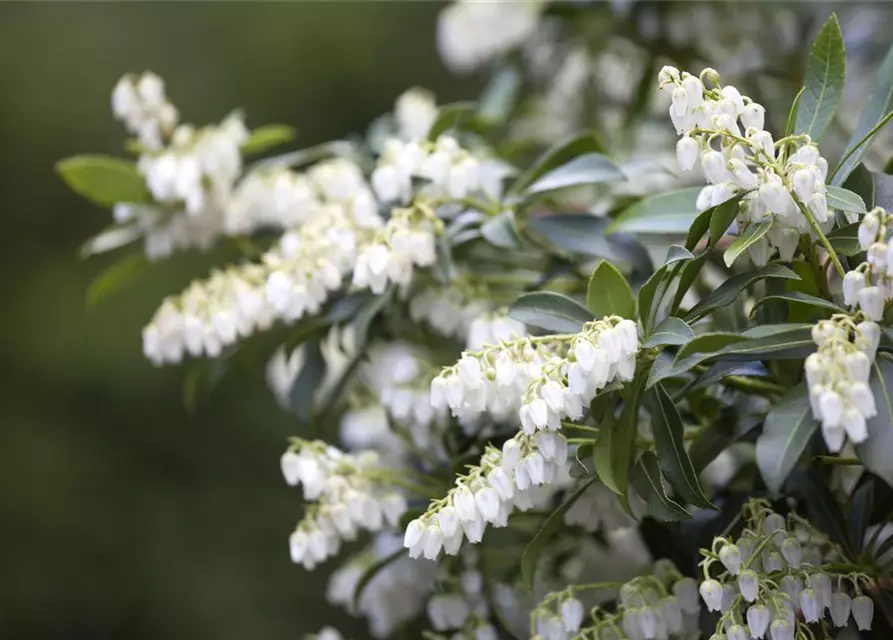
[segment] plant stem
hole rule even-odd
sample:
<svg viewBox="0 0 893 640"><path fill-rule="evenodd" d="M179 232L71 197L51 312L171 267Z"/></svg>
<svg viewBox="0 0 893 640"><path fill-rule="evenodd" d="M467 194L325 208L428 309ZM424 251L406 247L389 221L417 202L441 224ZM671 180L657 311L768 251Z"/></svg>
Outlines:
<svg viewBox="0 0 893 640"><path fill-rule="evenodd" d="M789 181L786 181L785 187L789 189L794 200L801 212L807 220L831 258L841 278L845 277L845 271L836 253L827 237L821 229L813 214L804 204L793 189Z"/></svg>
<svg viewBox="0 0 893 640"><path fill-rule="evenodd" d="M864 136L860 139L858 143L851 148L839 162L835 168L828 177L828 182L831 182L836 175L848 159L863 145L881 128L893 117L893 111L891 111L873 128Z"/></svg>
<svg viewBox="0 0 893 640"><path fill-rule="evenodd" d="M778 384L769 381L751 377L733 375L722 378L722 384L739 390L746 391L762 395L779 395L785 393L786 388Z"/></svg>

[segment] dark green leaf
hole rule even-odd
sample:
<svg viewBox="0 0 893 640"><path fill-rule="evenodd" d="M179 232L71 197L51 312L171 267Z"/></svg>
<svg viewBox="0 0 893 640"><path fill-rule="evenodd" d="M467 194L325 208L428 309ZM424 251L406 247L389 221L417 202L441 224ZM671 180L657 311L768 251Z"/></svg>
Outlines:
<svg viewBox="0 0 893 640"><path fill-rule="evenodd" d="M594 447L593 456L596 472L603 483L616 494L625 497L627 492L629 468L633 458L636 437L638 433L638 415L642 386L642 376L638 376L624 391L624 403L620 417L615 420L613 411L609 410L600 426L599 434Z"/></svg>
<svg viewBox="0 0 893 640"><path fill-rule="evenodd" d="M871 96L861 114L859 122L854 130L846 147L847 152L855 147L893 108L893 46L891 46L877 73ZM846 181L848 176L858 165L870 142L866 141L841 165L833 179L832 184L841 185Z"/></svg>
<svg viewBox="0 0 893 640"><path fill-rule="evenodd" d="M515 222L515 217L513 212L509 210L501 213L497 216L489 219L480 227L481 235L491 244L497 247L508 249L516 249L521 247L521 240Z"/></svg>
<svg viewBox="0 0 893 640"><path fill-rule="evenodd" d="M526 547L521 558L521 568L522 580L528 591L532 592L534 575L537 563L542 551L552 536L562 527L564 515L597 478L593 477L582 482L578 488L556 509L551 513L534 537Z"/></svg>
<svg viewBox="0 0 893 640"><path fill-rule="evenodd" d="M797 113L801 102L804 91L804 88L801 87L794 100L790 109L785 130L785 136L789 136L793 135L796 122Z"/></svg>
<svg viewBox="0 0 893 640"><path fill-rule="evenodd" d="M745 362L726 361L722 362L718 362L705 371L689 389L691 391L705 388L721 382L726 376L751 377L767 377L769 373L765 366L759 362Z"/></svg>
<svg viewBox="0 0 893 640"><path fill-rule="evenodd" d="M660 521L681 521L691 517L690 513L672 499L668 497L663 484L661 470L656 457L652 452L646 451L641 457L638 463L632 470L630 479L635 490L646 502L648 515Z"/></svg>
<svg viewBox="0 0 893 640"><path fill-rule="evenodd" d="M639 289L637 294L638 306L638 311L646 336L650 333L654 319L660 305L667 286L664 280L668 277L667 268L665 265L655 271L651 276Z"/></svg>
<svg viewBox="0 0 893 640"><path fill-rule="evenodd" d="M829 208L846 212L863 213L867 212L866 205L860 196L846 189L839 187L827 186L827 204Z"/></svg>
<svg viewBox="0 0 893 640"><path fill-rule="evenodd" d="M576 449L574 458L574 462L570 470L570 476L574 478L587 477L594 472L587 466L586 460L592 457L593 448L593 444L581 444Z"/></svg>
<svg viewBox="0 0 893 640"><path fill-rule="evenodd" d="M815 469L797 469L791 474L787 485L795 495L799 497L813 524L821 531L827 534L830 539L843 547L849 559L854 558L853 548L844 521L840 506L828 488L826 479Z"/></svg>
<svg viewBox="0 0 893 640"><path fill-rule="evenodd" d="M806 384L802 383L792 389L772 407L765 420L763 431L756 443L756 461L764 481L770 490L777 493L801 456L818 425L812 414Z"/></svg>
<svg viewBox="0 0 893 640"><path fill-rule="evenodd" d="M663 320L655 329L653 334L644 342L644 348L650 348L658 346L671 345L682 345L687 343L696 336L690 326L682 320L676 317L670 316Z"/></svg>
<svg viewBox="0 0 893 640"><path fill-rule="evenodd" d="M144 203L152 201L144 180L135 163L108 156L96 155L82 155L62 160L56 164L56 170L69 187L78 194L102 206L109 207L117 203Z"/></svg>
<svg viewBox="0 0 893 640"><path fill-rule="evenodd" d="M729 246L723 255L725 265L729 267L752 245L757 242L765 236L773 224L774 218L769 217L758 223L749 224L744 232L735 239Z"/></svg>
<svg viewBox="0 0 893 640"><path fill-rule="evenodd" d="M858 455L865 467L883 480L889 485L893 487L893 436L893 362L883 357L878 357L873 366L870 387L875 400L877 415L867 421L868 439L856 447Z"/></svg>
<svg viewBox="0 0 893 640"><path fill-rule="evenodd" d="M594 270L590 278L587 289L586 305L596 319L612 315L617 315L630 319L635 318L635 301L628 283L619 270L607 261L601 261Z"/></svg>
<svg viewBox="0 0 893 640"><path fill-rule="evenodd" d="M832 246L838 254L843 255L848 257L856 255L862 251L858 239L858 230L860 223L856 222L842 227L839 227L831 231L827 236Z"/></svg>
<svg viewBox="0 0 893 640"><path fill-rule="evenodd" d="M813 45L807 65L803 91L796 117L795 133L804 133L810 135L814 141L818 141L837 111L844 89L846 69L846 53L843 38L836 15L832 14L820 31Z"/></svg>
<svg viewBox="0 0 893 640"><path fill-rule="evenodd" d="M246 155L252 155L262 153L274 147L286 143L296 138L296 131L294 127L288 125L276 124L259 127L251 131L249 137L242 143L241 148L242 153Z"/></svg>
<svg viewBox="0 0 893 640"><path fill-rule="evenodd" d="M715 246L718 241L723 237L737 215L741 200L746 193L740 193L713 208L713 213L709 223L710 241L710 246Z"/></svg>
<svg viewBox="0 0 893 640"><path fill-rule="evenodd" d="M697 336L686 344L682 346L671 363L664 362L658 367L659 358L655 362L650 373L646 388L650 388L658 382L664 379L677 376L686 373L699 364L715 356L723 348L733 343L747 340L744 336L734 333L714 332Z"/></svg>
<svg viewBox="0 0 893 640"><path fill-rule="evenodd" d="M313 414L314 406L314 394L325 376L326 362L321 353L319 339L307 341L303 346L304 352L304 362L289 391L289 406L302 422L308 423Z"/></svg>
<svg viewBox="0 0 893 640"><path fill-rule="evenodd" d="M756 270L738 274L730 278L709 294L690 310L685 319L690 322L703 317L715 309L729 305L748 287L758 281L769 278L776 278L794 280L801 279L794 271L778 263L771 263Z"/></svg>
<svg viewBox="0 0 893 640"><path fill-rule="evenodd" d="M845 309L833 303L821 298L797 291L786 291L786 292L765 296L756 301L751 312L752 317L759 307L765 303L774 300L782 300L789 303L801 304L832 311L836 313L846 313Z"/></svg>
<svg viewBox="0 0 893 640"><path fill-rule="evenodd" d="M684 447L684 429L681 418L673 401L662 385L657 383L652 392L652 425L657 455L660 460L661 466L670 484L678 495L687 503L706 508L715 508L704 495L691 461Z"/></svg>
<svg viewBox="0 0 893 640"><path fill-rule="evenodd" d="M843 184L843 188L854 193L860 197L868 209L874 207L875 197L875 183L873 174L865 165L860 163L854 167L849 176Z"/></svg>
<svg viewBox="0 0 893 640"><path fill-rule="evenodd" d="M849 533L855 550L861 551L865 542L865 532L870 523L871 514L874 501L874 482L870 480L858 487L852 496L849 523L850 528Z"/></svg>
<svg viewBox="0 0 893 640"><path fill-rule="evenodd" d="M123 258L102 272L90 285L87 291L86 298L88 306L93 306L109 295L119 290L125 285L130 283L144 271L149 264L144 254L140 252Z"/></svg>
<svg viewBox="0 0 893 640"><path fill-rule="evenodd" d="M400 548L389 555L376 561L368 567L356 585L353 597L353 604L354 608L358 607L363 591L378 574L382 570L406 554L406 549Z"/></svg>
<svg viewBox="0 0 893 640"><path fill-rule="evenodd" d="M476 102L466 101L453 103L439 108L438 117L432 125L428 134L428 139L433 142L442 134L450 130L458 128L462 122L473 117L477 110L477 106Z"/></svg>
<svg viewBox="0 0 893 640"><path fill-rule="evenodd" d="M567 296L551 292L535 292L520 296L511 306L508 315L518 321L556 333L576 333L580 331L584 323L593 320L592 315L586 308Z"/></svg>
<svg viewBox="0 0 893 640"><path fill-rule="evenodd" d="M495 74L483 92L479 101L478 118L482 121L489 124L500 124L506 121L514 109L517 103L522 81L522 77L518 69L514 67L505 67Z"/></svg>
<svg viewBox="0 0 893 640"><path fill-rule="evenodd" d="M669 309L669 313L675 313L681 304L684 297L699 275L701 270L709 257L710 252L706 250L692 260L685 263L682 267L676 287L675 293Z"/></svg>
<svg viewBox="0 0 893 640"><path fill-rule="evenodd" d="M527 188L526 193L535 194L566 188L592 184L622 181L626 179L624 175L610 159L599 153L588 153L577 157L545 174Z"/></svg>
<svg viewBox="0 0 893 640"><path fill-rule="evenodd" d="M507 191L507 195L517 195L523 192L531 185L549 172L577 157L591 153L602 153L606 150L593 133L586 133L564 141L554 146L539 157L535 163L515 181Z"/></svg>
<svg viewBox="0 0 893 640"><path fill-rule="evenodd" d="M609 232L669 234L687 234L695 220L699 215L696 206L697 198L702 188L698 187L691 187L649 197L640 200L623 211L613 221L608 228Z"/></svg>
<svg viewBox="0 0 893 640"><path fill-rule="evenodd" d="M687 249L679 245L670 245L665 261L665 265L670 265L682 261L694 259L695 256Z"/></svg>
<svg viewBox="0 0 893 640"><path fill-rule="evenodd" d="M648 378L646 385L646 389L650 388L659 381L667 378L673 376L674 360L674 355L668 351L663 350L659 353L650 367Z"/></svg>
<svg viewBox="0 0 893 640"><path fill-rule="evenodd" d="M706 232L709 230L714 210L714 208L710 207L701 212L695 219L687 233L685 247L690 251L694 251Z"/></svg>
<svg viewBox="0 0 893 640"><path fill-rule="evenodd" d="M816 346L811 337L811 326L804 327L798 324L780 325L779 331L766 335L755 337L739 343L728 345L715 354L716 359L739 361L796 359L804 358L815 350ZM757 329L765 329L771 325L762 325ZM750 337L749 332L744 332L743 337Z"/></svg>

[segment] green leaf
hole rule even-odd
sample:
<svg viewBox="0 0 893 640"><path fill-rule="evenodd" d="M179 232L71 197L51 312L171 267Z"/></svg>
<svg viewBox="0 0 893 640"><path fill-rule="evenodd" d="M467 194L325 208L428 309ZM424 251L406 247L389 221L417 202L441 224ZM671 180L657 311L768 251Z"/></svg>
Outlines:
<svg viewBox="0 0 893 640"><path fill-rule="evenodd" d="M138 225L133 225L129 226L116 226L106 229L84 243L79 250L79 255L83 258L107 252L128 245L144 235L144 230Z"/></svg>
<svg viewBox="0 0 893 640"><path fill-rule="evenodd" d="M851 172L849 176L843 184L843 188L859 196L865 204L867 209L873 208L875 200L875 182L873 173L863 164L859 163Z"/></svg>
<svg viewBox="0 0 893 640"><path fill-rule="evenodd" d="M798 469L792 473L787 486L801 499L801 504L805 507L810 519L817 528L827 534L830 539L842 546L849 560L855 557L840 507L827 486L825 478L815 469Z"/></svg>
<svg viewBox="0 0 893 640"><path fill-rule="evenodd" d="M848 153L852 149L881 122L885 115L893 109L893 46L891 46L877 73L872 94L862 112L859 122L855 128L846 147ZM836 186L844 184L848 176L858 165L869 144L867 140L841 164L831 183Z"/></svg>
<svg viewBox="0 0 893 640"><path fill-rule="evenodd" d="M666 290L664 279L668 277L666 264L655 271L652 275L639 289L637 294L638 306L638 311L646 336L650 333L654 319L659 308L664 294Z"/></svg>
<svg viewBox="0 0 893 640"><path fill-rule="evenodd" d="M771 263L756 270L738 274L730 278L705 297L688 312L684 319L690 323L705 316L715 309L730 305L748 287L754 283L767 278L776 278L794 280L801 279L794 271L778 263Z"/></svg>
<svg viewBox="0 0 893 640"><path fill-rule="evenodd" d="M586 305L596 319L612 315L617 315L630 319L635 319L635 301L629 285L619 270L607 261L601 261L592 273L587 288Z"/></svg>
<svg viewBox="0 0 893 640"><path fill-rule="evenodd" d="M365 300L359 305L354 314L350 314L353 318L351 325L353 329L353 333L355 342L355 347L358 352L364 350L367 340L369 327L375 318L390 301L393 296L394 286L389 287L381 294ZM332 323L337 322L337 320L330 320Z"/></svg>
<svg viewBox="0 0 893 640"><path fill-rule="evenodd" d="M135 280L146 268L149 264L144 254L140 252L126 257L113 264L94 279L88 288L86 296L87 305L91 307L96 305L103 299Z"/></svg>
<svg viewBox="0 0 893 640"><path fill-rule="evenodd" d="M785 136L789 136L793 135L796 122L797 115L804 91L804 87L801 87L794 99L789 113L785 130Z"/></svg>
<svg viewBox="0 0 893 640"><path fill-rule="evenodd" d="M695 256L689 250L682 246L673 244L669 247L666 259L664 265L671 265L677 262L694 259Z"/></svg>
<svg viewBox="0 0 893 640"><path fill-rule="evenodd" d="M62 160L56 164L56 171L70 188L80 195L104 207L110 207L117 203L146 203L152 201L143 177L138 171L135 163L108 156L98 155L82 155Z"/></svg>
<svg viewBox="0 0 893 640"><path fill-rule="evenodd" d="M795 128L795 133L809 134L814 141L818 141L837 111L844 89L846 70L846 53L843 38L837 16L833 13L822 28L813 45L807 64L804 82L804 89L797 112Z"/></svg>
<svg viewBox="0 0 893 640"><path fill-rule="evenodd" d="M868 439L856 447L857 454L867 469L883 480L889 485L893 486L893 415L893 362L879 355L874 364L870 384L870 388L875 400L877 415L867 421Z"/></svg>
<svg viewBox="0 0 893 640"><path fill-rule="evenodd" d="M542 177L554 169L569 162L576 157L591 153L603 153L605 149L599 140L591 133L585 133L555 145L539 157L529 169L520 175L507 191L508 196L517 196Z"/></svg>
<svg viewBox="0 0 893 640"><path fill-rule="evenodd" d="M835 313L846 313L845 309L827 300L798 291L786 291L781 293L763 296L755 303L750 315L753 316L759 307L767 302L774 300L781 300L790 303L807 305L813 307L829 310Z"/></svg>
<svg viewBox="0 0 893 640"><path fill-rule="evenodd" d="M593 448L593 444L585 443L577 446L574 456L574 461L568 474L573 478L589 477L593 472L584 461L592 456Z"/></svg>
<svg viewBox="0 0 893 640"><path fill-rule="evenodd" d="M523 78L516 67L505 67L493 75L492 79L482 94L479 101L478 118L483 122L489 124L500 124L506 122L517 104Z"/></svg>
<svg viewBox="0 0 893 640"><path fill-rule="evenodd" d="M644 342L644 348L652 348L657 346L674 345L682 345L687 343L696 336L690 326L681 319L676 317L670 316L663 320L655 329L653 334Z"/></svg>
<svg viewBox="0 0 893 640"><path fill-rule="evenodd" d="M248 138L242 143L241 148L242 153L246 155L252 155L262 153L274 147L285 143L294 140L296 136L296 131L294 127L288 125L278 124L273 124L260 127L251 131Z"/></svg>
<svg viewBox="0 0 893 640"><path fill-rule="evenodd" d="M705 508L716 509L704 495L691 461L684 447L684 429L681 418L673 401L661 383L653 387L652 424L656 450L662 468L670 484L679 496L688 503Z"/></svg>
<svg viewBox="0 0 893 640"><path fill-rule="evenodd" d="M718 241L723 237L737 215L741 200L746 193L740 193L714 207L712 216L709 223L710 239L710 247L715 246Z"/></svg>
<svg viewBox="0 0 893 640"><path fill-rule="evenodd" d="M646 384L646 389L649 389L658 382L674 375L673 371L674 365L674 356L671 352L664 350L657 355L649 370L649 374Z"/></svg>
<svg viewBox="0 0 893 640"><path fill-rule="evenodd" d="M635 449L635 440L638 433L638 413L642 388L643 376L638 376L624 391L624 404L619 418L614 419L613 408L609 408L605 418L599 426L600 430L593 451L595 470L602 482L615 493L625 497L627 492L629 469Z"/></svg>
<svg viewBox="0 0 893 640"><path fill-rule="evenodd" d="M850 257L855 255L863 251L859 245L858 236L859 221L833 230L827 236L832 246L838 254Z"/></svg>
<svg viewBox="0 0 893 640"><path fill-rule="evenodd" d="M617 232L655 234L686 234L699 214L696 207L697 197L703 188L691 187L652 196L642 199L624 210L610 224L608 232Z"/></svg>
<svg viewBox="0 0 893 640"><path fill-rule="evenodd" d="M658 368L659 357L655 362L650 373L646 388L651 388L659 381L686 373L699 364L715 356L720 350L728 345L748 339L738 333L713 332L699 335L680 348L676 355L675 359L668 363L664 360ZM660 355L670 355L665 352Z"/></svg>
<svg viewBox="0 0 893 640"><path fill-rule="evenodd" d="M327 366L320 349L320 342L317 338L306 342L302 347L304 351L304 362L289 391L289 405L291 409L304 424L309 423L314 411L314 395L325 375Z"/></svg>
<svg viewBox="0 0 893 640"><path fill-rule="evenodd" d="M625 176L610 159L599 153L588 153L577 157L545 174L526 189L526 194L536 194L566 188L592 184L622 181L626 180Z"/></svg>
<svg viewBox="0 0 893 640"><path fill-rule="evenodd" d="M583 482L557 509L550 514L534 537L528 544L521 557L521 570L522 580L528 591L532 593L534 575L537 563L542 551L552 536L562 527L564 515L597 478L593 477Z"/></svg>
<svg viewBox="0 0 893 640"><path fill-rule="evenodd" d="M638 463L631 472L630 479L635 490L646 502L647 514L660 521L680 521L690 518L691 514L683 507L667 496L663 483L660 466L654 453L647 451L641 457Z"/></svg>
<svg viewBox="0 0 893 640"><path fill-rule="evenodd" d="M370 565L357 583L354 591L353 600L354 608L358 607L363 591L382 570L406 554L406 548L401 548L386 556L378 560Z"/></svg>
<svg viewBox="0 0 893 640"><path fill-rule="evenodd" d="M724 347L715 354L716 359L736 361L795 359L804 358L817 349L811 337L811 325L789 324L791 325L779 325L779 331L766 335L751 337L750 331L742 334L747 340ZM762 325L756 329L766 329L769 325Z"/></svg>
<svg viewBox="0 0 893 640"><path fill-rule="evenodd" d="M591 312L569 297L554 292L535 292L520 296L511 306L508 315L518 321L556 333L576 333L581 330L584 323L593 320Z"/></svg>
<svg viewBox="0 0 893 640"><path fill-rule="evenodd" d="M802 383L792 389L772 407L765 419L763 430L756 443L756 462L765 483L772 492L778 493L788 476L799 460L818 425L812 414L806 384Z"/></svg>
<svg viewBox="0 0 893 640"><path fill-rule="evenodd" d="M829 208L842 211L862 214L867 212L866 204L859 195L840 187L831 186L827 186L826 189L827 204Z"/></svg>
<svg viewBox="0 0 893 640"><path fill-rule="evenodd" d="M477 111L477 103L469 101L454 103L440 107L438 113L438 117L432 125L428 134L428 139L433 142L442 134L450 130L458 128L462 122L473 117Z"/></svg>
<svg viewBox="0 0 893 640"><path fill-rule="evenodd" d="M874 499L875 489L873 480L869 480L857 488L852 495L849 522L849 534L855 550L862 551L865 541L865 532L870 523Z"/></svg>
<svg viewBox="0 0 893 640"><path fill-rule="evenodd" d="M694 259L689 261L683 265L681 270L672 302L669 308L669 313L676 313L686 294L699 275L710 254L710 250L706 250Z"/></svg>
<svg viewBox="0 0 893 640"><path fill-rule="evenodd" d="M764 237L772 226L774 218L770 217L762 220L761 222L749 224L743 234L737 236L724 253L723 257L726 267L731 267L734 262L752 245Z"/></svg>
<svg viewBox="0 0 893 640"><path fill-rule="evenodd" d="M685 246L687 250L694 251L697 246L700 242L704 235L709 229L713 214L715 208L711 207L703 211L696 217L687 233Z"/></svg>
<svg viewBox="0 0 893 640"><path fill-rule="evenodd" d="M515 217L513 211L507 210L494 217L489 219L480 227L481 235L491 244L497 247L508 249L517 249L521 247L521 240L515 222Z"/></svg>

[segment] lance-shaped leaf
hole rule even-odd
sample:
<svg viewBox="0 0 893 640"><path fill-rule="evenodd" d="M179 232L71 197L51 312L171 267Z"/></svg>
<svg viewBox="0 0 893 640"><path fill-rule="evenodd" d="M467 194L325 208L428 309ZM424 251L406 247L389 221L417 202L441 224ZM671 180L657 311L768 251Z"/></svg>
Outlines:
<svg viewBox="0 0 893 640"><path fill-rule="evenodd" d="M764 279L771 278L799 280L800 276L790 269L778 263L772 263L755 270L738 274L730 278L709 294L691 309L684 319L690 322L702 318L713 310L731 304L748 287L754 283Z"/></svg>
<svg viewBox="0 0 893 640"><path fill-rule="evenodd" d="M309 422L314 410L314 394L325 376L327 365L322 355L319 340L315 339L307 342L301 347L304 351L304 362L289 391L289 405L291 409L304 424Z"/></svg>
<svg viewBox="0 0 893 640"><path fill-rule="evenodd" d="M625 497L627 492L629 468L632 461L638 429L638 415L642 386L642 376L638 376L625 391L623 408L619 417L615 421L611 407L600 425L599 435L594 447L593 456L596 472L604 484L616 494Z"/></svg>
<svg viewBox="0 0 893 640"><path fill-rule="evenodd" d="M870 384L870 388L875 400L877 415L867 421L868 439L856 447L860 459L866 468L885 481L888 485L893 486L893 429L893 363L881 354L874 363Z"/></svg>
<svg viewBox="0 0 893 640"><path fill-rule="evenodd" d="M650 348L658 346L675 345L682 345L687 343L696 336L689 325L679 318L671 316L666 318L657 326L653 332L644 343L644 348Z"/></svg>
<svg viewBox="0 0 893 640"><path fill-rule="evenodd" d="M559 189L610 182L625 181L625 177L618 167L607 157L599 153L588 153L577 157L562 165L546 173L526 189L528 196Z"/></svg>
<svg viewBox="0 0 893 640"><path fill-rule="evenodd" d="M875 493L874 479L869 479L856 489L852 495L849 523L850 538L856 551L861 551L865 542L865 532L870 523Z"/></svg>
<svg viewBox="0 0 893 640"><path fill-rule="evenodd" d="M877 73L871 96L860 117L859 122L853 132L847 145L847 153L863 140L881 121L893 108L893 47L892 45ZM832 181L833 185L837 186L842 185L857 166L869 145L869 141L864 142L842 163Z"/></svg>
<svg viewBox="0 0 893 640"><path fill-rule="evenodd" d="M591 133L586 133L558 143L548 150L526 171L520 175L507 191L507 196L516 196L522 193L531 185L554 169L567 163L577 157L592 153L603 153L605 150L601 142Z"/></svg>
<svg viewBox="0 0 893 640"><path fill-rule="evenodd" d="M800 104L805 89L801 87L801 88L796 95L790 109L785 129L785 136L789 136L793 135L796 124L797 113L799 109Z"/></svg>
<svg viewBox="0 0 893 640"><path fill-rule="evenodd" d="M649 451L644 453L630 475L630 479L636 492L645 500L648 515L660 521L680 521L690 518L691 514L666 494L660 467L655 454Z"/></svg>
<svg viewBox="0 0 893 640"><path fill-rule="evenodd" d="M241 145L241 150L243 154L248 155L259 154L281 144L291 141L296 137L296 131L294 127L288 125L278 124L273 124L260 127L251 131L248 138Z"/></svg>
<svg viewBox="0 0 893 640"><path fill-rule="evenodd" d="M57 162L56 170L69 187L78 194L102 206L109 207L117 203L144 203L152 201L144 180L134 162L122 160L111 156L95 155L80 155Z"/></svg>
<svg viewBox="0 0 893 640"><path fill-rule="evenodd" d="M140 252L126 257L116 262L93 280L88 288L86 298L88 306L94 306L109 295L119 290L140 276L149 265L149 263L144 254Z"/></svg>
<svg viewBox="0 0 893 640"><path fill-rule="evenodd" d="M753 316L759 307L765 303L774 300L779 300L794 304L801 304L838 313L846 313L845 309L834 303L827 300L798 291L786 291L786 292L764 296L756 301L750 315Z"/></svg>
<svg viewBox="0 0 893 640"><path fill-rule="evenodd" d="M670 484L678 495L687 503L706 508L715 508L705 496L699 484L698 478L684 445L684 427L678 411L673 401L662 384L656 384L652 392L652 424L656 449L663 470Z"/></svg>
<svg viewBox="0 0 893 640"><path fill-rule="evenodd" d="M630 287L625 278L615 266L606 261L602 261L592 272L587 288L586 305L596 319L612 315L617 315L631 319L635 319L635 302Z"/></svg>
<svg viewBox="0 0 893 640"><path fill-rule="evenodd" d="M518 321L550 331L558 333L576 333L580 331L584 323L593 320L592 313L571 298L563 295L551 292L535 292L520 296L511 306L508 315Z"/></svg>
<svg viewBox="0 0 893 640"><path fill-rule="evenodd" d="M514 213L511 211L504 211L498 215L489 219L481 225L480 230L482 236L491 244L497 247L508 249L517 249L521 247L521 240L516 226Z"/></svg>
<svg viewBox="0 0 893 640"><path fill-rule="evenodd" d="M795 133L804 133L810 135L813 140L819 140L828 125L834 117L842 97L845 82L846 66L846 55L844 42L837 16L832 14L820 31L813 45L807 65L803 91L797 111Z"/></svg>
<svg viewBox="0 0 893 640"><path fill-rule="evenodd" d="M443 133L457 128L464 122L471 119L476 113L478 108L476 103L471 101L464 101L450 104L440 107L437 118L431 127L428 133L428 139L433 142Z"/></svg>
<svg viewBox="0 0 893 640"><path fill-rule="evenodd" d="M662 380L683 374L705 361L716 357L720 350L728 345L746 340L746 337L736 333L722 332L712 332L705 334L698 335L680 348L676 355L675 360L668 361L659 357L652 367L648 380L646 388L650 388ZM663 351L662 355L670 355Z"/></svg>
<svg viewBox="0 0 893 640"><path fill-rule="evenodd" d="M729 267L751 246L762 239L768 232L774 222L772 217L765 219L758 223L750 224L744 232L736 238L723 254L724 264Z"/></svg>
<svg viewBox="0 0 893 640"><path fill-rule="evenodd" d="M735 219L737 215L741 200L747 192L741 192L722 203L712 208L713 212L709 222L710 242L710 247L715 246L717 242L721 239Z"/></svg>
<svg viewBox="0 0 893 640"><path fill-rule="evenodd" d="M826 190L827 204L829 208L840 211L856 213L867 213L866 205L862 198L856 193L840 187L828 186Z"/></svg>
<svg viewBox="0 0 893 640"><path fill-rule="evenodd" d="M534 574L539 557L551 537L562 527L564 515L597 478L593 477L582 482L578 488L556 509L551 513L534 537L528 544L521 557L521 573L523 582L528 591L532 591Z"/></svg>
<svg viewBox="0 0 893 640"><path fill-rule="evenodd" d="M702 187L691 187L649 197L640 200L626 209L609 225L608 232L616 232L660 234L686 234L699 214L695 205Z"/></svg>
<svg viewBox="0 0 893 640"><path fill-rule="evenodd" d="M811 327L798 324L777 325L778 331L759 336L750 329L742 334L747 340L724 347L715 354L715 359L738 361L794 359L804 358L815 350L816 346L811 337ZM758 329L765 329L776 325L761 325Z"/></svg>
<svg viewBox="0 0 893 640"><path fill-rule="evenodd" d="M862 251L858 239L858 230L860 223L857 222L833 229L827 236L832 246L839 255L843 255L848 257L856 255Z"/></svg>
<svg viewBox="0 0 893 640"><path fill-rule="evenodd" d="M818 425L812 414L806 384L802 383L792 389L772 407L765 420L763 430L756 443L756 461L764 481L771 491L778 492L801 456Z"/></svg>

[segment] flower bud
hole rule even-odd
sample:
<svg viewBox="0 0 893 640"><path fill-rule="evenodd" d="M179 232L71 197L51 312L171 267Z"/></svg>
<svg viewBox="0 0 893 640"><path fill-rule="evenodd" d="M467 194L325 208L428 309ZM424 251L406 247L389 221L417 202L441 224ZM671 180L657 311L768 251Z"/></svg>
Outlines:
<svg viewBox="0 0 893 640"><path fill-rule="evenodd" d="M775 619L770 626L770 635L772 640L793 640L795 631L795 626L791 621L784 619Z"/></svg>
<svg viewBox="0 0 893 640"><path fill-rule="evenodd" d="M728 181L730 177L726 165L725 159L721 153L715 150L711 150L704 153L701 158L702 167L707 181L713 184L720 184Z"/></svg>
<svg viewBox="0 0 893 640"><path fill-rule="evenodd" d="M858 228L858 238L860 246L865 251L876 241L878 232L880 228L880 221L876 213L873 210L864 216Z"/></svg>
<svg viewBox="0 0 893 640"><path fill-rule="evenodd" d="M740 573L741 559L741 554L739 549L736 545L729 543L731 544L726 544L720 549L719 558L725 567L731 574L736 576Z"/></svg>
<svg viewBox="0 0 893 640"><path fill-rule="evenodd" d="M730 640L750 640L746 628L738 624L734 624L729 626L726 632L726 637Z"/></svg>
<svg viewBox="0 0 893 640"><path fill-rule="evenodd" d="M851 598L845 593L840 592L832 594L831 598L830 612L833 623L837 627L843 627L847 625L851 610Z"/></svg>
<svg viewBox="0 0 893 640"><path fill-rule="evenodd" d="M688 171L692 169L697 161L699 148L697 141L687 135L681 138L677 143L676 149L677 157L681 170Z"/></svg>
<svg viewBox="0 0 893 640"><path fill-rule="evenodd" d="M872 599L864 595L860 595L852 599L851 608L852 614L859 630L870 630L874 611L874 604Z"/></svg>
<svg viewBox="0 0 893 640"><path fill-rule="evenodd" d="M761 638L765 635L770 623L770 613L767 607L761 604L756 604L748 608L746 616L752 639Z"/></svg>
<svg viewBox="0 0 893 640"><path fill-rule="evenodd" d="M575 632L579 630L584 616L584 609L582 603L578 600L574 598L570 598L561 603L560 609L565 631L570 632Z"/></svg>
<svg viewBox="0 0 893 640"><path fill-rule="evenodd" d="M822 615L823 607L820 601L820 597L813 588L808 587L800 593L800 606L804 619L808 623L817 622Z"/></svg>
<svg viewBox="0 0 893 640"><path fill-rule="evenodd" d="M858 293L859 307L868 318L874 321L879 321L883 318L884 306L884 299L881 290L876 286L866 286Z"/></svg>
<svg viewBox="0 0 893 640"><path fill-rule="evenodd" d="M802 561L802 549L799 541L794 537L786 537L781 546L781 552L786 562L793 568L799 568Z"/></svg>
<svg viewBox="0 0 893 640"><path fill-rule="evenodd" d="M759 130L763 130L765 121L765 108L761 105L757 103L750 103L744 107L740 117L742 122L746 128L753 128Z"/></svg>
<svg viewBox="0 0 893 640"><path fill-rule="evenodd" d="M787 594L794 603L799 603L800 595L803 590L803 586L802 581L798 577L791 575L785 575L780 582L780 587L783 593Z"/></svg>
<svg viewBox="0 0 893 640"><path fill-rule="evenodd" d="M738 586L744 599L749 602L755 601L757 597L759 589L759 580L757 575L752 569L746 569L742 571L738 577Z"/></svg>
<svg viewBox="0 0 893 640"><path fill-rule="evenodd" d="M844 277L843 282L843 287L844 303L848 306L855 306L858 301L858 295L861 289L865 287L865 275L857 271L848 271Z"/></svg>
<svg viewBox="0 0 893 640"><path fill-rule="evenodd" d="M709 611L720 611L723 596L722 587L719 582L713 579L707 579L699 585L699 592Z"/></svg>
<svg viewBox="0 0 893 640"><path fill-rule="evenodd" d="M705 210L711 206L712 196L714 189L714 185L707 185L700 191L696 201L696 208L699 212Z"/></svg>
<svg viewBox="0 0 893 640"><path fill-rule="evenodd" d="M757 188L758 184L757 176L747 167L743 161L737 158L732 158L728 164L728 169L731 174L733 181L740 187L747 190L752 190Z"/></svg>
<svg viewBox="0 0 893 640"><path fill-rule="evenodd" d="M680 606L685 613L691 614L695 614L699 612L700 608L698 597L698 584L693 578L685 577L676 582L673 586L672 591L676 597Z"/></svg>

